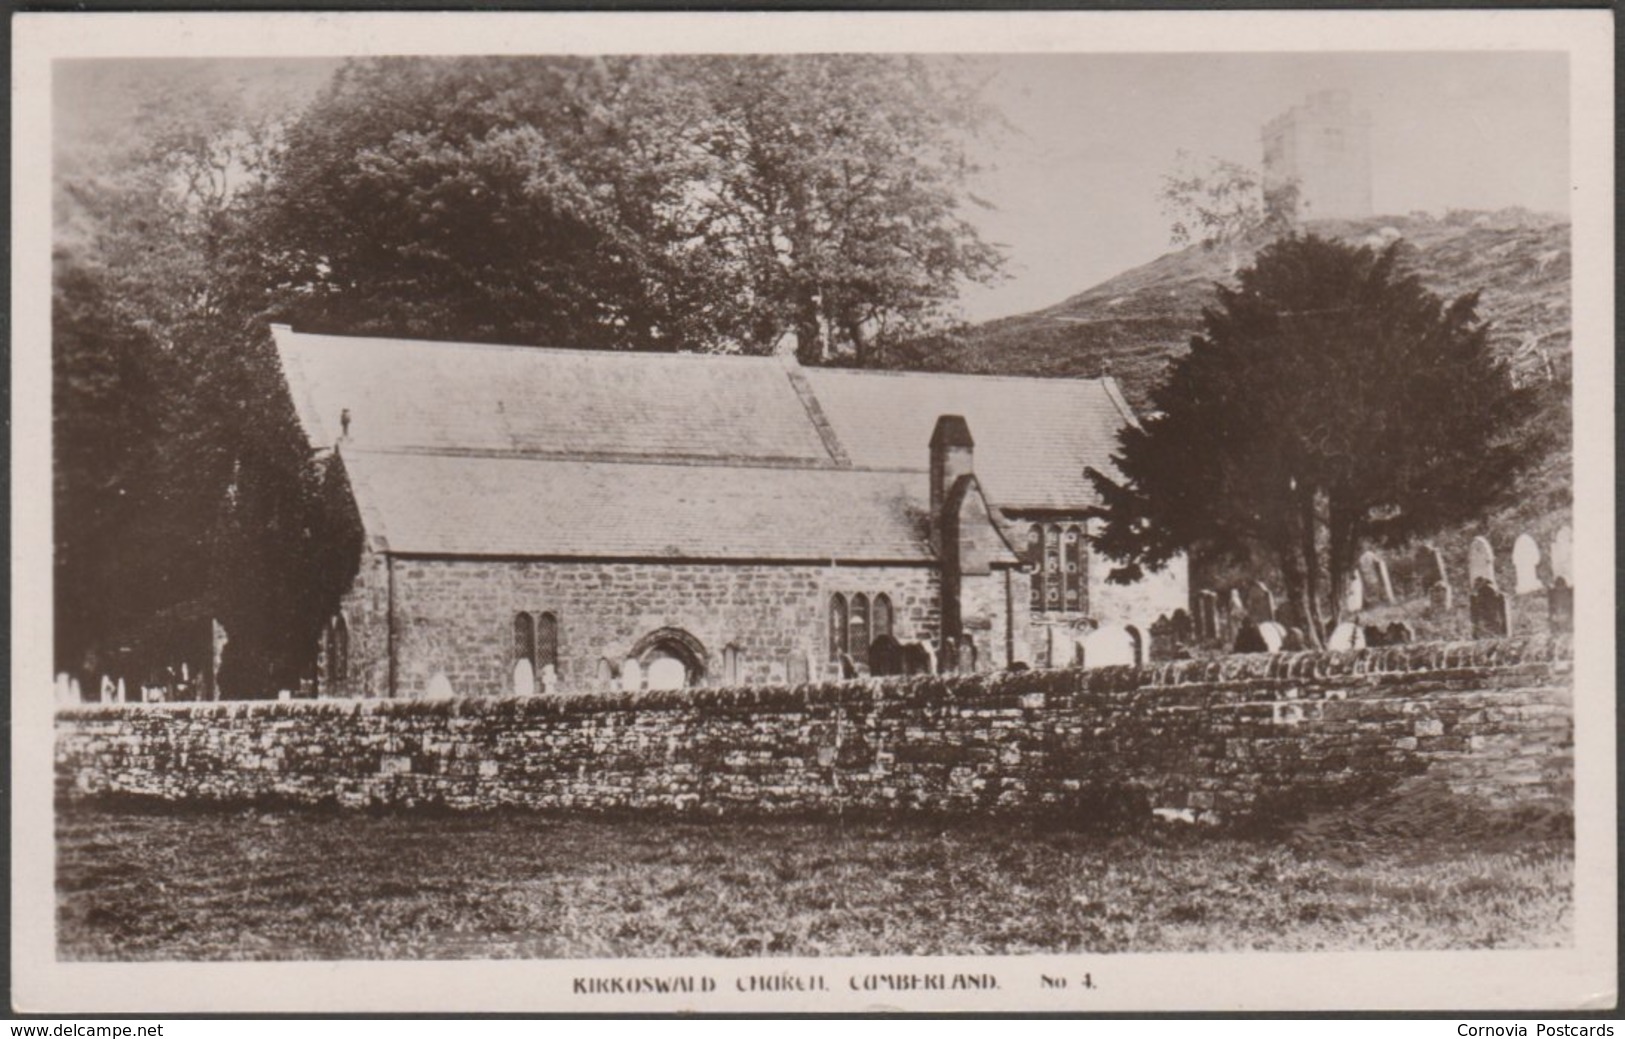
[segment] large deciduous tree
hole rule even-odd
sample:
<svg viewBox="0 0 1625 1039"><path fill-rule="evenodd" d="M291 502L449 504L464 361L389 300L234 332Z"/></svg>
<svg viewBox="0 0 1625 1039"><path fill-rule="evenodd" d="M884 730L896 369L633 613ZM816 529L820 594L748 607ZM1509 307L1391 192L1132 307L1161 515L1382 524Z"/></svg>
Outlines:
<svg viewBox="0 0 1625 1039"><path fill-rule="evenodd" d="M1112 579L1128 581L1190 549L1232 555L1260 552L1276 562L1311 638L1318 642L1341 615L1345 585L1363 545L1399 543L1471 518L1505 497L1541 447L1524 435L1533 397L1515 386L1490 349L1486 326L1476 318L1476 295L1443 302L1401 269L1399 243L1379 253L1308 235L1284 238L1262 250L1234 288L1217 287L1218 303L1204 313L1205 328L1152 397L1154 410L1141 427L1123 432L1116 475L1089 472L1102 500L1096 546L1119 565Z"/></svg>

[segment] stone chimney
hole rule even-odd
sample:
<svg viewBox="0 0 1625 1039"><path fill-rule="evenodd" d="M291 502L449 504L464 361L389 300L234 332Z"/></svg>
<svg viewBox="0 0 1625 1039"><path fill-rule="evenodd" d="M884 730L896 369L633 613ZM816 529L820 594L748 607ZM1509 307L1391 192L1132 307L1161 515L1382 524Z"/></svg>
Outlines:
<svg viewBox="0 0 1625 1039"><path fill-rule="evenodd" d="M933 533L940 531L943 520L943 507L949 493L960 477L973 473L973 456L974 444L966 420L961 415L941 415L938 419L930 441L930 508Z"/></svg>

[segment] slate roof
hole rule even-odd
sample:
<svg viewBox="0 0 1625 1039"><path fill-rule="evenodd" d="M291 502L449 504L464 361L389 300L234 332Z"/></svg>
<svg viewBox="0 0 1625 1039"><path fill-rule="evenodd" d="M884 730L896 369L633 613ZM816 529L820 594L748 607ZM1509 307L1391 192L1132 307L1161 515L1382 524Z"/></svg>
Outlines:
<svg viewBox="0 0 1625 1039"><path fill-rule="evenodd" d="M393 552L454 555L920 562L933 559L925 534L927 481L916 473L528 459L514 456L472 456L347 452L344 457L364 516L373 516L372 530Z"/></svg>
<svg viewBox="0 0 1625 1039"><path fill-rule="evenodd" d="M1084 475L1085 466L1115 473L1109 457L1118 449L1118 430L1134 420L1111 379L1052 379L909 372L885 372L811 368L803 370L824 414L856 467L925 469L929 461L925 449L940 414L964 415L974 441L974 468L989 500L1003 509L1073 509L1092 503L1096 495Z"/></svg>
<svg viewBox="0 0 1625 1039"><path fill-rule="evenodd" d="M316 335L272 327L297 412L314 447L340 446L370 538L391 551L432 555L679 558L930 562L926 535L928 444L938 415L963 414L975 441L975 471L991 503L1002 508L1078 508L1092 501L1083 466L1108 467L1119 427L1132 419L1110 380L1063 380L804 369L791 360L705 355L653 355ZM347 410L351 425L341 440L341 415Z"/></svg>

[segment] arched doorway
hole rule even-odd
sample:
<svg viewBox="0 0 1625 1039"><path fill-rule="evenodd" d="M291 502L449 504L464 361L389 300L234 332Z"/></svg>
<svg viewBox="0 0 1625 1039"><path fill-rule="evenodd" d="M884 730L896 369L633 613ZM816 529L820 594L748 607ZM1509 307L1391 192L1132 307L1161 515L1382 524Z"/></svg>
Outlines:
<svg viewBox="0 0 1625 1039"><path fill-rule="evenodd" d="M679 628L661 628L644 636L634 646L631 655L642 667L644 674L644 687L650 689L673 689L702 684L708 671L708 656L704 647L694 636Z"/></svg>

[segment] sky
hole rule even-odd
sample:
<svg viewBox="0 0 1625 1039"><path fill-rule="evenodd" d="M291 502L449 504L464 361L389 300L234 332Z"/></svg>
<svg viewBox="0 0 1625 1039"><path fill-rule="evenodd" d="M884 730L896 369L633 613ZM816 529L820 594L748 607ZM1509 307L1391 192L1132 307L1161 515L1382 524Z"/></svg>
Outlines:
<svg viewBox="0 0 1625 1039"><path fill-rule="evenodd" d="M974 321L1030 311L1053 304L1169 250L1168 223L1157 200L1160 182L1180 151L1259 166L1261 125L1318 90L1343 89L1370 115L1374 205L1378 213L1522 207L1567 215L1569 191L1568 60L1561 53L1480 51L1411 53L1015 55L979 58L989 76L988 97L1009 122L1009 131L981 145L982 164L994 167L973 187L993 208L967 214L988 239L1007 247L1010 277L995 287L968 286L960 299L963 316ZM58 142L92 137L117 121L136 81L153 76L240 79L256 88L296 96L312 93L337 63L330 59L58 62L54 104Z"/></svg>

